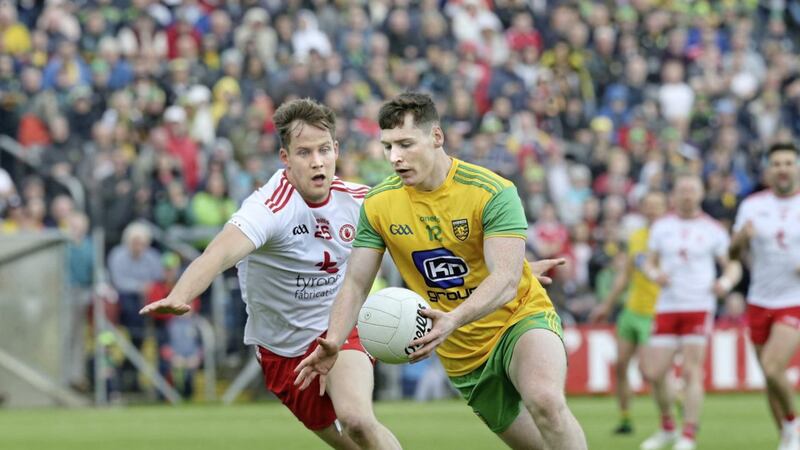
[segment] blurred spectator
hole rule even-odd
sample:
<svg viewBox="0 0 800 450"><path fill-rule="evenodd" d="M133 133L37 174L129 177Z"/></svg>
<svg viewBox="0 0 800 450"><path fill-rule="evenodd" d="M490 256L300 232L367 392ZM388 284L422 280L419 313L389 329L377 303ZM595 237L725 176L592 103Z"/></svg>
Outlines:
<svg viewBox="0 0 800 450"><path fill-rule="evenodd" d="M95 263L94 259L95 251L91 237L88 235L89 227L88 217L83 213L72 211L64 218L66 232L69 239L67 246L67 257L69 296L69 302L66 338L68 355L65 359L67 366L65 370L67 381L73 388L85 393L89 387L86 372L87 361L86 342L86 331L94 277Z"/></svg>
<svg viewBox="0 0 800 450"><path fill-rule="evenodd" d="M163 279L163 271L158 251L151 247L151 233L148 227L142 223L134 222L125 228L121 244L111 249L108 258L108 269L111 282L118 295L120 310L119 322L121 326L125 327L130 337L132 343L137 349L141 349L145 336L145 326L144 317L139 315L139 310L144 306L148 291L153 283ZM139 385L135 370L132 364L127 359L121 373L123 386L123 390L139 391Z"/></svg>

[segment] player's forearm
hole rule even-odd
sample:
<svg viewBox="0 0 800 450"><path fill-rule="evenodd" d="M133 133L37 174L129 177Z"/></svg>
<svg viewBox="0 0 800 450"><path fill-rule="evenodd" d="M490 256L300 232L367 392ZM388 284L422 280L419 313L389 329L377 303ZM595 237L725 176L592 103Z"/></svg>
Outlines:
<svg viewBox="0 0 800 450"><path fill-rule="evenodd" d="M467 299L450 313L454 316L459 327L477 320L491 313L515 298L519 283L519 277L515 277L509 274L498 272L489 275Z"/></svg>
<svg viewBox="0 0 800 450"><path fill-rule="evenodd" d="M733 235L729 248L729 257L734 260L740 260L743 252L747 248L748 241L743 231L741 231Z"/></svg>
<svg viewBox="0 0 800 450"><path fill-rule="evenodd" d="M360 289L352 283L345 283L340 290L332 305L327 335L327 339L332 340L337 346L341 346L355 325L357 320L360 309L366 298L368 291Z"/></svg>
<svg viewBox="0 0 800 450"><path fill-rule="evenodd" d="M723 273L717 281L724 287L726 291L729 291L738 284L742 275L742 268L740 263L735 260L729 260L724 266Z"/></svg>
<svg viewBox="0 0 800 450"><path fill-rule="evenodd" d="M180 301L185 304L196 298L208 288L216 276L229 266L225 266L223 261L219 256L206 252L192 262L184 272L168 296Z"/></svg>

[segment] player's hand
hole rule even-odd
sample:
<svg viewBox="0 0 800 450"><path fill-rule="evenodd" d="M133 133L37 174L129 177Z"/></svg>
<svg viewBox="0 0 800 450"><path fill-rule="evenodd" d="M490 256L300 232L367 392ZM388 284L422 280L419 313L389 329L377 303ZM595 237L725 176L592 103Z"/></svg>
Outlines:
<svg viewBox="0 0 800 450"><path fill-rule="evenodd" d="M612 305L604 302L599 304L594 307L590 313L589 318L589 323L600 323L606 321L610 315Z"/></svg>
<svg viewBox="0 0 800 450"><path fill-rule="evenodd" d="M670 279L668 275L662 272L659 272L658 274L652 281L659 285L659 286L664 287L668 286L670 283Z"/></svg>
<svg viewBox="0 0 800 450"><path fill-rule="evenodd" d="M422 345L422 347L413 352L410 356L410 362L413 363L420 361L430 356L435 349L457 328L457 323L453 317L449 314L441 311L430 309L421 309L420 314L431 319L433 321L431 330L422 337L414 340L409 344L412 346Z"/></svg>
<svg viewBox="0 0 800 450"><path fill-rule="evenodd" d="M544 275L545 273L558 266L566 264L566 259L562 258L557 258L553 259L547 259L532 261L528 261L533 274L542 285L548 285L552 283L552 279Z"/></svg>
<svg viewBox="0 0 800 450"><path fill-rule="evenodd" d="M731 284L728 280L721 277L721 278L717 279L714 284L712 288L713 292L717 298L721 298L725 297L731 290L733 286Z"/></svg>
<svg viewBox="0 0 800 450"><path fill-rule="evenodd" d="M140 316L151 313L182 315L191 311L191 307L187 304L181 301L168 297L146 305L139 312Z"/></svg>
<svg viewBox="0 0 800 450"><path fill-rule="evenodd" d="M294 382L295 387L299 385L299 390L305 390L313 381L318 375L320 388L319 395L321 396L325 393L326 383L326 377L333 366L338 356L339 348L333 341L324 338L318 337L316 341L318 345L311 354L302 360L294 370L297 376Z"/></svg>

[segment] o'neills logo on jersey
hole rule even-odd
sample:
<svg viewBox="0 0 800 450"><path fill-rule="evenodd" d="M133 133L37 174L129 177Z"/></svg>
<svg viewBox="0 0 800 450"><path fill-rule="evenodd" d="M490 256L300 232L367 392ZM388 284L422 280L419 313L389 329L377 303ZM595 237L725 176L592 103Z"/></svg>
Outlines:
<svg viewBox="0 0 800 450"><path fill-rule="evenodd" d="M455 237L461 241L466 240L469 235L469 227L467 219L460 219L451 221L452 227Z"/></svg>
<svg viewBox="0 0 800 450"><path fill-rule="evenodd" d="M340 227L339 232L339 237L345 242L350 242L354 240L356 233L355 227L351 224L345 224Z"/></svg>

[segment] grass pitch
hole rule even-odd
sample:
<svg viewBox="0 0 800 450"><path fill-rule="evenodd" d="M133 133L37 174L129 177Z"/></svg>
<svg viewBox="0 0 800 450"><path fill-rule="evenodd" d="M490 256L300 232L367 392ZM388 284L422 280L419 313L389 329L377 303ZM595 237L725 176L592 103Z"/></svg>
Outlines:
<svg viewBox="0 0 800 450"><path fill-rule="evenodd" d="M214 404L200 404L175 407L159 406L72 410L52 409L0 409L0 450L202 450L320 449L325 448L317 438L305 430L283 406L276 402L262 402L225 407ZM406 449L461 450L503 449L503 445L471 412L463 402L455 400L430 403L395 402L378 403L376 408L379 419L393 430ZM767 411L765 398L758 394L714 395L707 397L699 434L698 450L765 450L777 448L778 437ZM585 430L591 450L634 450L656 428L657 416L652 401L646 397L636 397L633 411L635 434L623 437L613 436L610 431L616 423L617 413L612 398L571 397L569 403Z"/></svg>

